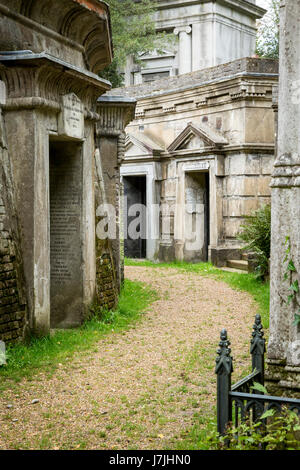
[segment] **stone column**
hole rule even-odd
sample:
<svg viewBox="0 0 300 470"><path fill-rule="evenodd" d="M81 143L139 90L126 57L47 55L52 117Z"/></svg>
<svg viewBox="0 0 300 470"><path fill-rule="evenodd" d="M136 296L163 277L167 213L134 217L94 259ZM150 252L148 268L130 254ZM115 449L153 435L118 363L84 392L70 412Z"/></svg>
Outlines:
<svg viewBox="0 0 300 470"><path fill-rule="evenodd" d="M96 127L96 133L97 137L95 161L96 171L96 224L102 221L99 208L103 204L108 204L116 209L116 229L114 239L102 239L97 236L96 243L97 298L99 303L108 308L113 308L117 301L123 276L124 264L120 225L121 198L122 190L120 182L120 166L124 158L125 148L125 128L134 117L136 103L135 99L109 95L99 98L97 109L100 118Z"/></svg>
<svg viewBox="0 0 300 470"><path fill-rule="evenodd" d="M192 40L191 36L192 28L189 26L184 26L182 27L178 27L174 29L174 34L179 36L179 75L183 74L188 73L192 71Z"/></svg>
<svg viewBox="0 0 300 470"><path fill-rule="evenodd" d="M270 337L268 349L268 360L267 387L269 392L300 397L300 324L295 322L295 316L300 314L300 295L296 292L300 283L300 131L300 4L299 0L285 0L282 4L281 12L279 96L278 131L278 145L272 182L272 216L271 285L270 324Z"/></svg>

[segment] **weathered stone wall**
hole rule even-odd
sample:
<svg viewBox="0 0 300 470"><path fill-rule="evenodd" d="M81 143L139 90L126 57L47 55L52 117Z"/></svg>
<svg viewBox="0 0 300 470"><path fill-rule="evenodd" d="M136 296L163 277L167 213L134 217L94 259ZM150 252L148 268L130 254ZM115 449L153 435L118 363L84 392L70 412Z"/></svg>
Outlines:
<svg viewBox="0 0 300 470"><path fill-rule="evenodd" d="M225 174L223 190L223 239L229 241L234 241L244 220L244 216L259 208L261 205L270 203L270 184L272 171L274 160L273 155L267 154L266 155L251 153L238 153L228 155L225 159Z"/></svg>
<svg viewBox="0 0 300 470"><path fill-rule="evenodd" d="M96 150L95 157L96 173L95 184L96 188L95 193L96 223L96 254L97 300L101 307L108 309L113 309L116 305L120 288L120 270L119 239L101 239L98 230L98 225L105 217L105 213L100 210L102 205L111 204L116 210L116 215L118 218L118 214L119 194L119 187L118 183L119 177L119 173L117 163L117 139L110 139L105 137L103 142L102 138L98 143L100 147ZM109 151L109 165L106 167L105 151ZM116 229L116 238L119 234L119 226L117 222Z"/></svg>
<svg viewBox="0 0 300 470"><path fill-rule="evenodd" d="M271 283L270 320L270 332L268 352L267 388L273 393L291 396L300 397L300 324L295 321L295 315L299 315L300 302L298 289L300 270L300 144L299 136L300 114L299 86L300 82L300 45L300 1L286 0L281 2L280 33L280 64L278 114L278 139L277 152L271 185L272 191ZM293 298L288 301L289 296L294 292ZM277 106L275 101L274 105L275 111Z"/></svg>
<svg viewBox="0 0 300 470"><path fill-rule="evenodd" d="M17 245L17 231L15 226L16 222L13 216L13 211L12 192L10 174L10 169L5 136L5 128L3 120L1 108L0 109L0 339L4 341L16 341L24 337L27 322L26 313L26 303L24 293L22 287L22 267Z"/></svg>
<svg viewBox="0 0 300 470"><path fill-rule="evenodd" d="M120 222L122 188L120 180L120 166L124 157L125 145L125 137L124 128L134 116L136 101L131 99L109 98L103 97L98 100L98 112L100 116L96 129L97 136L95 158L95 183L96 189L95 193L96 211L96 261L97 283L97 300L103 308L115 308L124 276L124 259L122 233ZM114 225L114 234L111 238L102 239L97 229L98 224L105 218L107 213L103 212L101 208L109 205L113 212L109 216Z"/></svg>

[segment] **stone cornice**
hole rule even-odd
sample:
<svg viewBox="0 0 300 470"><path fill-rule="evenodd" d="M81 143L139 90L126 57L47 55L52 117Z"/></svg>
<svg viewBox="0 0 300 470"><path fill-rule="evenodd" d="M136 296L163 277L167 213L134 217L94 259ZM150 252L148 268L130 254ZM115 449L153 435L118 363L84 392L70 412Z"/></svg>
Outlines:
<svg viewBox="0 0 300 470"><path fill-rule="evenodd" d="M246 143L244 144L228 145L222 148L217 148L214 146L207 146L203 148L199 149L195 148L191 149L185 149L173 151L165 151L160 154L159 159L164 160L168 160L171 158L186 160L190 160L192 156L193 157L205 157L209 156L213 159L215 155L223 155L225 156L231 153L250 153L255 152L265 154L274 154L274 145L270 144L252 144ZM126 162L140 161L144 159L151 160L151 155L146 157L132 157L126 158ZM154 159L152 156L152 160L158 160Z"/></svg>
<svg viewBox="0 0 300 470"><path fill-rule="evenodd" d="M21 106L43 106L47 103L55 102L60 104L60 96L72 92L76 94L82 101L88 110L94 111L98 95L110 89L110 83L101 79L95 74L73 66L57 58L51 56L46 53L36 54L29 54L0 56L0 78L5 82L7 93L7 106L18 106L18 102Z"/></svg>
<svg viewBox="0 0 300 470"><path fill-rule="evenodd" d="M202 84L186 90L176 90L172 92L173 97L168 93L139 98L135 118L137 120L151 118L159 116L193 111L197 109L210 108L217 106L229 104L232 106L232 102L241 103L240 106L247 106L259 102L271 102L272 98L272 89L275 80L277 83L277 77L264 77L259 80L250 76L245 77L235 77L206 85ZM183 103L184 109L181 107Z"/></svg>
<svg viewBox="0 0 300 470"><path fill-rule="evenodd" d="M233 9L248 13L249 15L253 16L258 19L262 17L266 12L266 10L253 3L246 0L214 0L219 3L224 4L233 8ZM158 0L158 9L161 10L175 8L186 7L190 5L199 5L199 0ZM202 3L213 3L212 0L202 0L201 4Z"/></svg>

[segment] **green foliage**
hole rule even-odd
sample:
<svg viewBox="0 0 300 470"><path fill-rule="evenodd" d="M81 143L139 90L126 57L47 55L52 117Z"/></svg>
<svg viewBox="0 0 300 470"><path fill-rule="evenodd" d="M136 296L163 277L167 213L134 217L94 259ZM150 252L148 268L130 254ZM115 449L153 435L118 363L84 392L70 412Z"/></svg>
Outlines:
<svg viewBox="0 0 300 470"><path fill-rule="evenodd" d="M42 370L50 372L54 370L58 365L69 361L78 352L90 351L103 336L128 329L139 320L152 302L157 298L157 294L152 290L141 283L125 280L124 286L121 293L118 306L115 311L104 311L98 306L94 304L91 308L91 315L81 327L67 330L57 330L54 334L41 338L31 338L28 344L19 344L8 346L7 353L7 365L0 367L0 374L1 379L0 388L10 384L4 380L6 378L10 380L18 381L25 377L29 378Z"/></svg>
<svg viewBox="0 0 300 470"><path fill-rule="evenodd" d="M300 422L299 417L295 412L284 409L279 413L272 409L265 412L257 423L251 424L248 422L241 423L238 427L231 425L224 436L220 436L218 433L214 432L209 435L207 439L210 444L210 449L231 450L300 450L300 442L297 438L297 434L300 430ZM261 420L267 419L267 423L265 426Z"/></svg>
<svg viewBox="0 0 300 470"><path fill-rule="evenodd" d="M258 28L257 43L256 50L257 54L261 57L275 59L279 59L279 31L280 9L280 0L269 0L269 6L267 14L263 18L259 23Z"/></svg>
<svg viewBox="0 0 300 470"><path fill-rule="evenodd" d="M255 211L249 216L245 216L246 222L241 227L241 231L238 236L238 239L242 240L245 244L242 250L255 253L257 264L257 276L263 278L269 273L269 263L271 244L271 205L265 205Z"/></svg>
<svg viewBox="0 0 300 470"><path fill-rule="evenodd" d="M101 77L110 80L114 88L122 85L123 79L120 71L124 66L128 57L132 56L137 63L139 53L144 52L152 51L160 47L163 36L156 34L153 16L157 6L155 1L151 0L142 0L138 1L128 0L106 0L110 8L112 31L112 35L114 50L114 59L111 65L102 71Z"/></svg>
<svg viewBox="0 0 300 470"><path fill-rule="evenodd" d="M251 389L261 392L265 394L269 394L268 393L266 389L262 384L254 382L253 387L252 385Z"/></svg>

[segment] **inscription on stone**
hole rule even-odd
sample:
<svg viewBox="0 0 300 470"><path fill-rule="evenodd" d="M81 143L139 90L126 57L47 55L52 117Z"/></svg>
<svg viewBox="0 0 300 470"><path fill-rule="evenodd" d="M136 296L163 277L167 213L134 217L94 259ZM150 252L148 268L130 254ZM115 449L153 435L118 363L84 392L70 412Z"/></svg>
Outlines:
<svg viewBox="0 0 300 470"><path fill-rule="evenodd" d="M51 258L50 262L51 272L51 326L69 326L64 324L66 317L71 326L79 323L82 306L82 275L81 208L81 193L82 187L81 180L82 176L81 153L75 144L65 144L65 152L63 143L56 143L51 147L50 162L50 252Z"/></svg>
<svg viewBox="0 0 300 470"><path fill-rule="evenodd" d="M79 139L84 139L84 108L82 103L78 97L73 93L62 96L62 110L60 116L59 115L58 130L59 134L63 136Z"/></svg>

